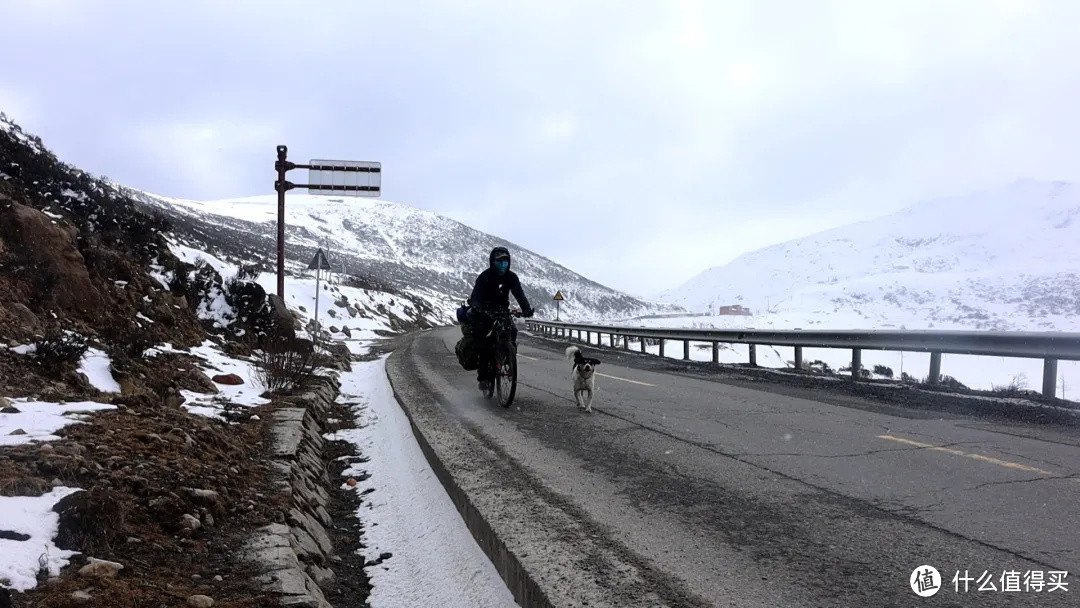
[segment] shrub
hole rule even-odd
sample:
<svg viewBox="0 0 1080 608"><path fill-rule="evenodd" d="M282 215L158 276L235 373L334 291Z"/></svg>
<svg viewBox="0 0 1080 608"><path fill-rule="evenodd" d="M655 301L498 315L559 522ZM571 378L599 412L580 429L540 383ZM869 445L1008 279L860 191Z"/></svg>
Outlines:
<svg viewBox="0 0 1080 608"><path fill-rule="evenodd" d="M308 340L292 338L280 333L275 333L262 340L262 348L256 355L256 376L261 385L271 392L284 393L296 391L306 386L313 378L318 367L318 358L312 343Z"/></svg>
<svg viewBox="0 0 1080 608"><path fill-rule="evenodd" d="M945 375L941 377L939 384L946 387L953 389L957 389L968 390L969 388L958 380L951 376Z"/></svg>
<svg viewBox="0 0 1080 608"><path fill-rule="evenodd" d="M883 365L875 365L873 369L873 373L877 375L892 379L894 377L894 373L891 368Z"/></svg>
<svg viewBox="0 0 1080 608"><path fill-rule="evenodd" d="M915 377L911 375L906 372L901 372L901 381L905 383L916 383L919 381Z"/></svg>
<svg viewBox="0 0 1080 608"><path fill-rule="evenodd" d="M59 371L62 368L77 364L85 354L88 349L88 345L85 339L80 335L54 328L47 331L44 336L35 342L36 351L32 354L35 361L41 367Z"/></svg>
<svg viewBox="0 0 1080 608"><path fill-rule="evenodd" d="M1002 395L1011 395L1015 396L1023 394L1027 388L1027 382L1026 375L1021 373L1014 376L1008 385L992 385L992 392Z"/></svg>

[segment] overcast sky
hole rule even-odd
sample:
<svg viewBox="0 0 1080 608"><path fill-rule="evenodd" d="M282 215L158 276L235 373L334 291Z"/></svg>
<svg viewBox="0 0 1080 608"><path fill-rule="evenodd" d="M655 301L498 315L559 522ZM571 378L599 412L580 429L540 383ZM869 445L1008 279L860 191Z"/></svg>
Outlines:
<svg viewBox="0 0 1080 608"><path fill-rule="evenodd" d="M177 197L211 199L272 193L274 145L285 142L293 159L325 158L382 161L384 199L438 212L532 249L609 286L643 295L666 289L752 249L890 212L925 198L999 186L1019 178L1080 180L1080 2L1023 0L919 1L555 1L337 2L218 1L0 0L0 109L38 136L65 161L132 186Z"/></svg>

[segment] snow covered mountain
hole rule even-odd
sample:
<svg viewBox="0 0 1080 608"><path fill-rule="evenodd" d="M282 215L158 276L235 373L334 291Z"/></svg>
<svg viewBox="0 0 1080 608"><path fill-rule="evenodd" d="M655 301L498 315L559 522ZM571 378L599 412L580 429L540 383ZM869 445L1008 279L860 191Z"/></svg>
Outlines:
<svg viewBox="0 0 1080 608"><path fill-rule="evenodd" d="M745 254L727 265L711 268L681 286L660 295L659 299L700 313L714 307L741 303L758 315L808 319L811 324L830 325L842 318L844 326L1065 331L1080 330L1080 185L1022 180L1001 189L955 198L923 202L880 219L850 225Z"/></svg>
<svg viewBox="0 0 1080 608"><path fill-rule="evenodd" d="M673 306L644 301L593 282L538 254L445 217L392 202L361 198L288 194L286 209L288 270L300 272L321 245L329 251L335 268L363 278L366 285L419 295L451 312L467 295L477 274L488 266L488 252L498 244L511 249L514 269L522 277L526 295L544 318L554 318L553 294L560 289L566 298L561 307L563 319L592 320L614 319L677 310ZM127 194L169 216L173 233L185 238L191 246L240 259L264 261L264 269L272 272L275 262L277 204L275 195L206 202L178 199L128 190Z"/></svg>

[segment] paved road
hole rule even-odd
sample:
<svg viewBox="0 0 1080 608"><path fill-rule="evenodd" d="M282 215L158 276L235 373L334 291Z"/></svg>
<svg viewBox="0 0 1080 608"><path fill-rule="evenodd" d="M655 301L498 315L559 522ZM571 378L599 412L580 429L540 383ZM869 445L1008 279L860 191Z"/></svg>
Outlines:
<svg viewBox="0 0 1080 608"><path fill-rule="evenodd" d="M593 416L578 412L572 403L563 343L522 335L518 400L509 411L479 397L472 375L459 369L452 354L457 328L421 333L390 361L391 378L423 385L424 392L401 398L474 503L490 512L491 522L555 605L782 606L1051 606L1080 605L1080 528L1074 520L1080 500L1080 434L1075 429L1002 422L889 407L809 390L762 390L716 379L656 372L638 356L598 350L602 373ZM908 584L913 569L926 563L940 570L944 588L932 598L918 598ZM1069 591L1025 590L1024 576L1039 571L1048 582L1052 571L1066 571ZM953 575L967 571L972 580L967 593L954 591ZM1018 572L1020 592L1004 592L1006 571Z"/></svg>

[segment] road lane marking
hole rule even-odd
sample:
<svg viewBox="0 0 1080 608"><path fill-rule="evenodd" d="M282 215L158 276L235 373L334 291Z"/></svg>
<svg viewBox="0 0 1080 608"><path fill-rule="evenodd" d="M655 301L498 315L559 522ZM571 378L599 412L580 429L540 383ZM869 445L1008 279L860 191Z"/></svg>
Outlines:
<svg viewBox="0 0 1080 608"><path fill-rule="evenodd" d="M518 357L533 361L538 361L539 359L518 353Z"/></svg>
<svg viewBox="0 0 1080 608"><path fill-rule="evenodd" d="M655 387L656 385L644 382L629 379L605 374L597 372L596 375L607 378L619 380L630 383L644 386Z"/></svg>
<svg viewBox="0 0 1080 608"><path fill-rule="evenodd" d="M972 453L967 453L960 450L933 445L914 441L889 435L880 435L876 438L894 441L901 443L931 450L938 451L969 458L980 461L985 462L1012 469L1052 476L1056 476L1055 473L1034 467L978 454Z"/></svg>

